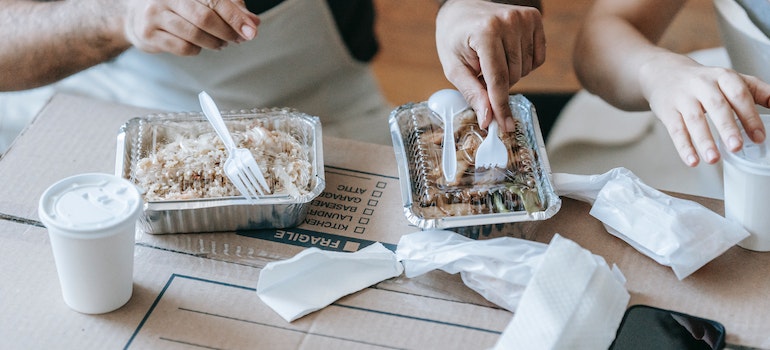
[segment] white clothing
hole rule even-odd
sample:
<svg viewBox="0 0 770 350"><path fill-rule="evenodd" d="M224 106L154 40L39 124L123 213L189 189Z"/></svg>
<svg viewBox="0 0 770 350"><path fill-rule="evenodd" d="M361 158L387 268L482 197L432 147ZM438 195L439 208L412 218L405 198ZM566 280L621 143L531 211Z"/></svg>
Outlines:
<svg viewBox="0 0 770 350"><path fill-rule="evenodd" d="M165 53L149 54L134 48L128 50L115 59L96 66L49 86L34 90L0 95L0 129L3 135L15 135L53 94L60 91L79 94L142 107L177 112L200 111L197 96L200 91L208 91L223 110L263 107L291 107L321 118L323 134L385 144L391 143L387 120L391 109L381 94L375 78L367 64L355 60L349 53L339 33L329 8L323 0L287 0L262 14L257 39L239 44L232 44L222 50L203 50L198 56L184 57Z"/></svg>

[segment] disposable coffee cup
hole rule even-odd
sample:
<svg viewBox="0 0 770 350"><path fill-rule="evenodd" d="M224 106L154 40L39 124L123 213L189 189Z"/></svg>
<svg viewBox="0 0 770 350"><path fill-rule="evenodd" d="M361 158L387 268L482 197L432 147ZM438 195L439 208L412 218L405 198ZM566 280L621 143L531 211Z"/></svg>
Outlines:
<svg viewBox="0 0 770 350"><path fill-rule="evenodd" d="M45 191L39 200L39 216L43 224L47 227L64 301L73 310L88 314L98 314L113 311L127 303L132 294L135 233L136 221L141 210L142 200L136 187L127 180L110 174L90 173L65 178L54 184Z"/></svg>
<svg viewBox="0 0 770 350"><path fill-rule="evenodd" d="M770 213L767 208L770 204L770 155L767 149L767 141L761 145L753 143L744 132L744 145L742 149L735 153L728 151L720 141L720 148L723 155L724 195L725 217L740 223L751 235L737 244L747 249L757 251L770 251ZM761 115L766 130L770 130L770 115Z"/></svg>

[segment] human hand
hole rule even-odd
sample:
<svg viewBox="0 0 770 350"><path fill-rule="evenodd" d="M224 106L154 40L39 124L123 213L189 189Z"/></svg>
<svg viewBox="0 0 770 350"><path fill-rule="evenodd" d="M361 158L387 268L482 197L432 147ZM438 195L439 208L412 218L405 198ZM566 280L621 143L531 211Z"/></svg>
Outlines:
<svg viewBox="0 0 770 350"><path fill-rule="evenodd" d="M516 6L477 0L449 0L440 8L436 21L436 40L439 58L447 78L462 94L476 112L480 126L485 129L494 117L506 131L513 131L515 127L508 100L509 90L513 85L545 61L545 38L540 11L533 7Z"/></svg>
<svg viewBox="0 0 770 350"><path fill-rule="evenodd" d="M764 125L755 107L756 103L765 107L770 107L770 86L755 77L741 74L729 69L703 66L687 57L671 53L666 53L652 59L640 67L639 77L643 92L652 110L665 126L683 162L689 166L696 166L702 158L709 164L715 163L721 158L706 117L711 120L723 143L729 151L735 152L742 148L743 140L738 121L753 142L758 143L765 141L766 132Z"/></svg>
<svg viewBox="0 0 770 350"><path fill-rule="evenodd" d="M204 48L218 50L230 43L253 39L256 35L259 18L247 10L242 0L125 0L124 34L131 44L141 50L152 53L165 52L183 56L196 55Z"/></svg>

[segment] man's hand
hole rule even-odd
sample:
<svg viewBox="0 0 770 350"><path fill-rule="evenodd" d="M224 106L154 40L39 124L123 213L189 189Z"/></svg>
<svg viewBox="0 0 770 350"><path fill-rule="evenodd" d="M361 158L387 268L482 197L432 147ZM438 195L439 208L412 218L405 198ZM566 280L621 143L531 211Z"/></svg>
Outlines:
<svg viewBox="0 0 770 350"><path fill-rule="evenodd" d="M543 63L545 59L545 37L540 10L533 7L509 5L477 0L450 0L445 2L439 11L436 23L436 39L438 52L446 77L461 92L477 114L481 126L485 129L494 117L508 131L512 131L515 127L508 102L509 90L518 81Z"/></svg>
<svg viewBox="0 0 770 350"><path fill-rule="evenodd" d="M124 24L124 30L126 37L131 44L141 50L152 53L167 52L178 55L197 55L203 48L217 50L232 42L239 42L252 39L256 36L259 18L247 10L242 0L126 0L126 16Z"/></svg>

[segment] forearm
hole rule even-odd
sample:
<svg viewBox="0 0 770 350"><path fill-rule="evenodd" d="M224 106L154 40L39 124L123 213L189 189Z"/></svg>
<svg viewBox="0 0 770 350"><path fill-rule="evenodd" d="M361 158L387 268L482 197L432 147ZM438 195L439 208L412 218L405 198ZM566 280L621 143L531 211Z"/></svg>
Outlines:
<svg viewBox="0 0 770 350"><path fill-rule="evenodd" d="M643 94L640 78L645 67L667 61L673 64L678 60L686 58L655 45L683 4L684 0L644 0L625 2L603 1L599 0L586 18L577 38L573 54L573 65L578 78L583 86L589 91L596 94L617 107L628 110L645 110L650 108Z"/></svg>
<svg viewBox="0 0 770 350"><path fill-rule="evenodd" d="M575 72L583 87L590 92L597 95L616 107L627 110L644 110L649 108L643 95L638 78L640 67L652 55L662 53L660 49L640 35L625 23L613 20L593 21L584 27L581 31L576 42L573 60Z"/></svg>
<svg viewBox="0 0 770 350"><path fill-rule="evenodd" d="M0 37L4 38L0 43L0 71L5 72L0 78L0 90L5 91L27 89L45 85L56 81L115 57L131 46L122 34L122 20L120 16L120 1L103 0L87 1L58 1L48 2L9 0L0 2Z"/></svg>

